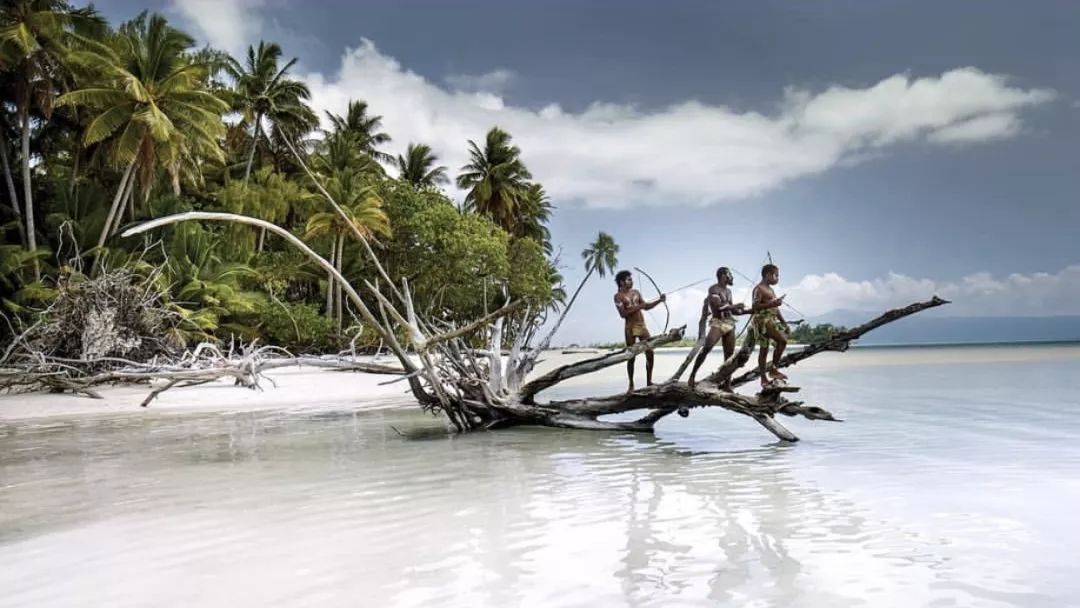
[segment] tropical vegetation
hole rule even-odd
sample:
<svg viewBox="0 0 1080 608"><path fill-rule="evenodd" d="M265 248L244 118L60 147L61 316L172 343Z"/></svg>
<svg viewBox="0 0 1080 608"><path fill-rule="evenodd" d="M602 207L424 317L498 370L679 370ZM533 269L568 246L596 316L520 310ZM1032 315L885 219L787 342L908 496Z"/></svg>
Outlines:
<svg viewBox="0 0 1080 608"><path fill-rule="evenodd" d="M79 7L60 0L9 0L0 7L0 151L4 182L0 187L0 307L11 322L0 328L0 340L47 309L62 284L121 269L143 277L159 287L170 311L181 320L171 338L178 342L256 340L309 351L371 342L335 280L271 235L242 225L188 223L158 230L143 239L119 236L125 225L188 210L223 211L267 219L305 240L352 282L381 280L362 253L361 236L376 249L393 281L408 280L418 307L449 323L472 319L498 307L508 298L527 300L531 311L557 308L565 299L548 229L553 206L542 185L535 181L511 135L497 126L462 145L470 160L456 175L439 162L439 152L421 142L411 142L395 157L378 111L357 97L341 113L317 113L311 106L311 93L294 72L295 61L271 40L252 45L241 59L204 47L161 15L145 12L113 27L90 7ZM610 272L618 246L604 234L586 259L590 274ZM465 191L460 206L444 188L452 183Z"/></svg>

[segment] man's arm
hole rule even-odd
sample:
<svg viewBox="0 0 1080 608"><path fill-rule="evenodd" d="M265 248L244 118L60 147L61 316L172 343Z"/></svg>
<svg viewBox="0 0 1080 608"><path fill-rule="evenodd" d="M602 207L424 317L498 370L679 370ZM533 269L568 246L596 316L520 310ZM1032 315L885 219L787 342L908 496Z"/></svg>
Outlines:
<svg viewBox="0 0 1080 608"><path fill-rule="evenodd" d="M638 310L650 310L654 308L666 300L666 294L662 294L655 300L638 305ZM643 300L640 293L635 291L637 294L639 301Z"/></svg>
<svg viewBox="0 0 1080 608"><path fill-rule="evenodd" d="M781 306L786 295L767 299L764 288L763 290L760 285L754 288L753 292L752 307L749 312L753 313L763 310L778 308Z"/></svg>
<svg viewBox="0 0 1080 608"><path fill-rule="evenodd" d="M732 303L730 300L726 301L722 295L718 293L711 293L709 297L709 302L714 315L718 316L725 312L730 311L734 313L738 310L738 305Z"/></svg>

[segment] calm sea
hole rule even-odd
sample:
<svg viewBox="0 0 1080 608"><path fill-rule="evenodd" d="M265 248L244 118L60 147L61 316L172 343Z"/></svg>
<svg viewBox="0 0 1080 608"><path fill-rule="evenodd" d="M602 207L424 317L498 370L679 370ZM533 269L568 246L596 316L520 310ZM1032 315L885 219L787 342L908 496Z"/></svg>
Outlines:
<svg viewBox="0 0 1080 608"><path fill-rule="evenodd" d="M807 401L827 407L846 422L783 421L804 440L785 446L748 419L722 411L698 411L663 421L655 437L544 429L523 429L447 437L437 421L406 405L370 411L320 411L85 417L0 424L0 606L373 606L900 606L1080 606L1080 526L1075 515L1080 508L1080 345L866 349L822 356L790 371ZM619 390L625 381L622 366L552 391L561 396ZM658 355L658 378L675 367L681 355L671 351Z"/></svg>

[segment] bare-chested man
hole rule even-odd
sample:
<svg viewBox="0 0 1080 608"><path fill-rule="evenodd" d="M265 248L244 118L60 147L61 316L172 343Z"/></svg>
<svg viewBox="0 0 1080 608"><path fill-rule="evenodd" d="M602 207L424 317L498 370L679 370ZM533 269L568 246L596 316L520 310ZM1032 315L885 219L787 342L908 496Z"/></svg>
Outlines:
<svg viewBox="0 0 1080 608"><path fill-rule="evenodd" d="M761 271L762 281L753 289L752 322L760 349L758 361L761 384L766 387L773 382L786 380L787 376L777 368L786 346L788 326L780 311L785 296L777 297L772 286L779 282L779 268L772 264L766 264ZM770 342L775 344L772 364L767 367L768 353Z"/></svg>
<svg viewBox="0 0 1080 608"><path fill-rule="evenodd" d="M632 272L624 270L616 273L615 280L618 290L614 297L615 306L620 315L625 321L625 342L628 347L639 341L647 340L651 337L645 323L642 311L650 310L666 300L666 295L661 295L658 299L648 302L644 301L639 291L633 288ZM653 385L652 378L654 360L654 354L651 349L646 351L646 363L647 385ZM627 362L627 369L629 381L628 391L634 391L634 372L635 362L633 358Z"/></svg>
<svg viewBox="0 0 1080 608"><path fill-rule="evenodd" d="M695 361L688 382L689 387L693 390L697 372L717 342L722 340L722 344L725 362L735 353L735 315L749 314L742 303L733 303L730 287L733 283L732 272L726 267L720 267L716 272L717 283L709 288L706 302L711 314L708 332L702 349ZM731 391L730 376L722 386L723 390Z"/></svg>

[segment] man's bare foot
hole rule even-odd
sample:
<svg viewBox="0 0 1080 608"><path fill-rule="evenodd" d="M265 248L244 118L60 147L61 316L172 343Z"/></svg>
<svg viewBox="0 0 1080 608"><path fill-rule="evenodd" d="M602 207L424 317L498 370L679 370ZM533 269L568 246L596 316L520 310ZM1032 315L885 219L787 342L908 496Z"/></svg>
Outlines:
<svg viewBox="0 0 1080 608"><path fill-rule="evenodd" d="M782 382L787 380L787 376L775 368L770 368L768 371L769 378L773 380Z"/></svg>
<svg viewBox="0 0 1080 608"><path fill-rule="evenodd" d="M694 378L690 377L687 384L690 390L694 390L696 382Z"/></svg>
<svg viewBox="0 0 1080 608"><path fill-rule="evenodd" d="M733 392L732 386L730 382L731 381L728 381L723 384L721 388L724 392Z"/></svg>
<svg viewBox="0 0 1080 608"><path fill-rule="evenodd" d="M760 382L763 389L766 388L770 388L773 382L767 375L762 375L760 378Z"/></svg>
<svg viewBox="0 0 1080 608"><path fill-rule="evenodd" d="M627 393L632 393L635 389L634 384L632 383L630 383L627 390Z"/></svg>

